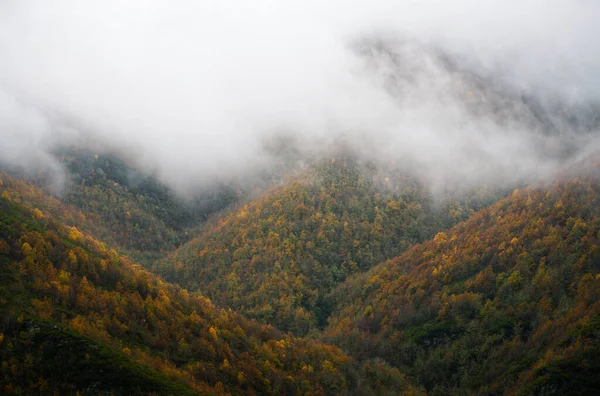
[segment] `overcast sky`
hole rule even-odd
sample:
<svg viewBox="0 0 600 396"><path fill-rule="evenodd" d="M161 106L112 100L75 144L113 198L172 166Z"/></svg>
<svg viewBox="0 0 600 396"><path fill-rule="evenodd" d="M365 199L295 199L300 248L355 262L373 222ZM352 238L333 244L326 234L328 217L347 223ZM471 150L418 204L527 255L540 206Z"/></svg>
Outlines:
<svg viewBox="0 0 600 396"><path fill-rule="evenodd" d="M146 0L62 1L4 0L0 4L0 158L26 166L52 162L47 153L52 146L76 136L91 136L122 149L130 149L138 162L154 168L177 188L225 176L240 174L269 163L264 151L265 139L282 134L293 136L306 153L323 149L342 136L377 157L394 159L411 158L433 173L443 169L477 180L495 173L532 173L557 165L554 157L540 153L540 143L528 132L540 127L508 113L499 118L491 109L473 113L471 101L483 99L438 57L440 51L459 62L462 68L505 85L510 92L527 92L575 103L600 99L600 2L593 0L444 0L294 1L218 0L186 1ZM567 127L550 147L560 146ZM375 43L384 42L385 50L373 50ZM594 144L588 140L573 144Z"/></svg>

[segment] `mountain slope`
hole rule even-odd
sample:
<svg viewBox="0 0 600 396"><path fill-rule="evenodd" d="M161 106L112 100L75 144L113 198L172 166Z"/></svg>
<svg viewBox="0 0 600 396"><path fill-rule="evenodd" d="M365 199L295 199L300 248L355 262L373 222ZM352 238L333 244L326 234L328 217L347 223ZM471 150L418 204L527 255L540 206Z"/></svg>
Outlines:
<svg viewBox="0 0 600 396"><path fill-rule="evenodd" d="M111 392L115 394L164 394L193 395L198 393L166 375L143 365L136 364L123 352L113 350L89 338L67 329L41 321L27 320L14 327L2 335L4 347L0 349L0 355L5 366L1 371L4 377L0 384L4 394L49 394L54 391L63 394L76 394L79 390L89 394ZM209 392L212 388L206 387L204 391Z"/></svg>
<svg viewBox="0 0 600 396"><path fill-rule="evenodd" d="M209 191L200 192L193 198L184 199L151 175L140 171L127 164L116 155L98 154L88 149L78 148L62 148L55 153L55 158L64 168L64 175L57 175L51 171L41 171L35 175L26 175L14 170L10 173L16 176L11 184L25 192L20 196L26 203L33 198L28 185L22 179L26 179L37 186L53 192L58 200L66 207L63 211L73 209L85 215L77 224L112 246L116 246L146 264L152 259L157 258L188 240L190 235L187 231L195 228L206 219L207 215L229 205L237 199L233 191L222 186ZM67 180L59 183L55 179L59 176ZM46 200L37 198L38 206Z"/></svg>
<svg viewBox="0 0 600 396"><path fill-rule="evenodd" d="M350 279L336 290L337 306L324 337L361 359L376 356L399 368L431 394L595 394L599 388L600 354L600 164L598 157L591 157L582 163L565 171L554 182L515 191L512 196L479 212L467 221L389 261L383 263L366 273Z"/></svg>
<svg viewBox="0 0 600 396"><path fill-rule="evenodd" d="M438 209L428 191L413 178L399 172L381 179L380 185L375 184L378 176L375 169L347 157L338 157L322 163L282 187L274 189L261 198L208 225L204 232L177 250L162 266L160 271L168 279L192 290L199 290L220 305L234 308L247 316L302 336L324 324L329 313L327 295L349 275L364 271L382 260L392 257L417 242L433 236L435 232L469 212L469 205L453 203Z"/></svg>
<svg viewBox="0 0 600 396"><path fill-rule="evenodd" d="M169 284L133 264L113 250L107 250L104 244L72 227L63 226L51 216L37 209L32 210L6 197L4 187L0 186L0 304L0 351L2 378L0 385L3 394L97 392L176 394L196 393L209 394L241 393L281 394L331 394L347 392L351 389L359 393L396 393L407 386L400 373L379 363L359 364L333 347L283 334L269 326L261 326L231 311L215 308L209 300Z"/></svg>

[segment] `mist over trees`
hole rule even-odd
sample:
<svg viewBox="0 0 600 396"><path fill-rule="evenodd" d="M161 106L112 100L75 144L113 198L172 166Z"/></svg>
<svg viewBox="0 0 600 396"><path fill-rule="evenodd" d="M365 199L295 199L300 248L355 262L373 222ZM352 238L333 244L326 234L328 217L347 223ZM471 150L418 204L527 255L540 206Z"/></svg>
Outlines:
<svg viewBox="0 0 600 396"><path fill-rule="evenodd" d="M176 5L157 0L143 3L62 1L50 7L39 1L8 1L0 5L0 106L1 160L26 168L61 168L49 153L61 144L89 144L96 150L116 151L183 194L225 179L247 180L279 167L280 162L270 149L281 140L293 145L300 160L330 153L341 141L355 150L386 164L405 162L416 168L439 190L440 184L473 183L493 179L502 184L520 178L530 181L597 145L598 115L600 55L595 40L600 7L589 1L528 0L515 4L483 4L472 0L400 2L304 2L300 4L242 3L234 1L180 2Z"/></svg>
<svg viewBox="0 0 600 396"><path fill-rule="evenodd" d="M600 45L600 3L589 0L525 0L513 2L463 0L286 2L263 0L165 1L0 0L0 394L316 395L599 394L600 385Z"/></svg>

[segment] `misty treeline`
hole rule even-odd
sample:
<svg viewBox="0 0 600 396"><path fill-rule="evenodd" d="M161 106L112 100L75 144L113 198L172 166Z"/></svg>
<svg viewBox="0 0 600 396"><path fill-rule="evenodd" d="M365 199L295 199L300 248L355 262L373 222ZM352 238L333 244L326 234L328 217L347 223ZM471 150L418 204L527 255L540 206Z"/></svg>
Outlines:
<svg viewBox="0 0 600 396"><path fill-rule="evenodd" d="M392 2L388 0L278 3L227 0L122 2L60 1L50 7L42 0L4 0L0 5L0 373L1 394L432 394L598 394L600 310L599 196L600 66L600 4L584 0L522 0L517 4L469 0Z"/></svg>

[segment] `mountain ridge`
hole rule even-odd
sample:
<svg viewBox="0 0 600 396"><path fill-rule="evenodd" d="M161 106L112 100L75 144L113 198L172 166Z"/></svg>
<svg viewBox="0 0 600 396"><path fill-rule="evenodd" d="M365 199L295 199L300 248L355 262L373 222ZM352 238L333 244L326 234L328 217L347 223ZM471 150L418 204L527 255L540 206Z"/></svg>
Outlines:
<svg viewBox="0 0 600 396"><path fill-rule="evenodd" d="M599 386L593 379L600 315L600 250L597 243L600 233L600 157L594 154L562 169L552 178L518 190L484 209L473 210L500 195L500 191L451 199L441 205L410 175L377 169L342 156L328 160L287 183L264 192L260 199L229 209L205 223L199 233L174 253L189 252L195 260L202 255L219 268L256 271L250 278L215 275L227 287L256 287L253 292L218 296L216 302L165 281L119 253L118 246L96 239L95 221L26 181L0 174L0 267L4 281L0 284L1 324L0 357L5 378L2 389L14 393L52 389L126 393L278 393L393 394L502 393L543 394L568 389L585 394ZM331 248L345 248L356 257L371 257L335 279L334 264L352 263L352 255L331 254ZM61 382L61 371L46 364L58 358L74 347L68 370L81 374ZM278 320L256 314L255 302L271 301ZM111 361L134 379L128 386L112 370L100 368ZM301 268L306 252L324 265ZM177 271L171 256L154 270ZM181 263L189 282L199 278ZM253 259L242 265L243 253L245 248ZM26 373L33 361L39 370ZM289 249L291 240L302 249ZM191 287L204 294L207 287ZM325 245L316 251L320 237ZM377 259L385 251L389 258Z"/></svg>
<svg viewBox="0 0 600 396"><path fill-rule="evenodd" d="M345 393L351 388L366 395L375 391L386 393L407 385L398 371L376 362L358 362L341 353L340 349L313 340L301 339L246 319L231 310L216 307L208 299L167 283L94 238L71 226L65 226L37 208L27 208L4 193L8 187L0 186L0 270L2 274L0 285L0 357L4 376L0 385L5 392L18 394L56 389L71 392L88 389L91 393L114 391L119 394L146 392L163 394L199 392L203 394L278 393ZM124 382L115 369L104 367L111 361L133 376L131 382ZM62 365L49 365L45 363L61 358ZM74 348L70 359L65 358L70 348Z"/></svg>
<svg viewBox="0 0 600 396"><path fill-rule="evenodd" d="M209 223L200 234L176 250L158 269L166 278L192 290L200 290L219 304L237 309L246 315L284 330L304 335L324 324L328 315L328 293L349 275L366 270L371 266L404 250L414 243L435 235L434 231L445 228L470 212L470 200L446 202L445 206L439 207L431 193L410 174L399 172L381 178L376 168L346 156L339 156L323 162L282 186L272 189L257 200L236 209Z"/></svg>
<svg viewBox="0 0 600 396"><path fill-rule="evenodd" d="M403 254L345 282L336 291L338 304L323 337L360 358L376 356L399 368L430 394L462 393L495 394L499 393L542 394L567 391L587 395L600 384L578 372L598 372L597 359L590 358L598 351L597 333L600 314L600 251L597 247L600 229L600 160L595 154L559 172L554 179L520 190L515 190L511 196L477 213L468 220L422 244L416 245Z"/></svg>

